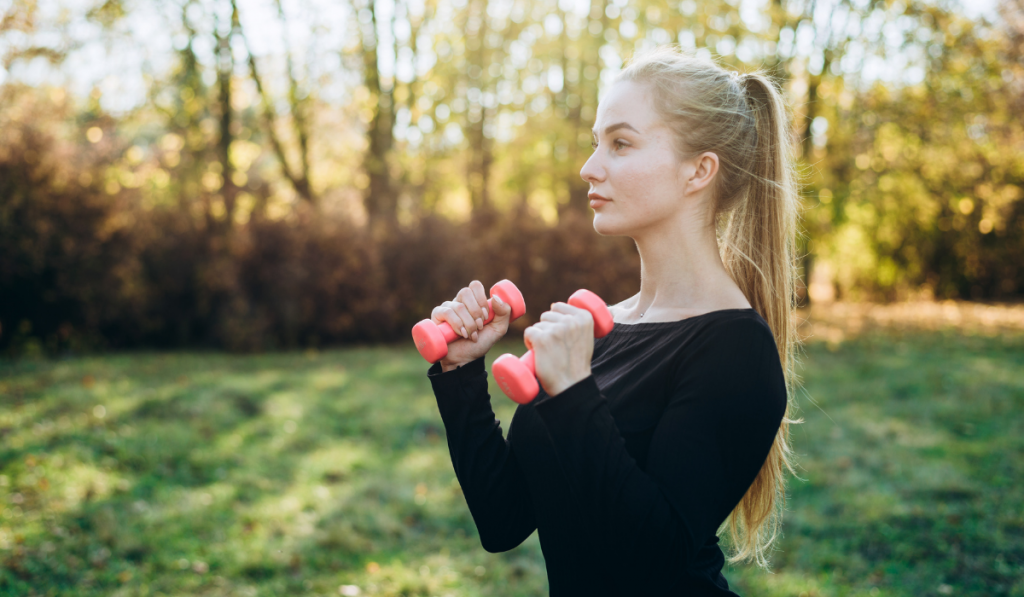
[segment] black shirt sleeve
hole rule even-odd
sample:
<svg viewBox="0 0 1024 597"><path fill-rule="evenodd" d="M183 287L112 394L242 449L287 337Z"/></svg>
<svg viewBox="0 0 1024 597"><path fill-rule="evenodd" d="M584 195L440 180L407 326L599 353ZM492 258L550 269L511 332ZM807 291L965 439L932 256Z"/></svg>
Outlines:
<svg viewBox="0 0 1024 597"><path fill-rule="evenodd" d="M446 432L452 463L485 550L492 553L507 551L519 545L534 532L537 526L526 482L511 446L505 439L491 407L487 386L487 374L483 357L444 373L437 362L428 371Z"/></svg>
<svg viewBox="0 0 1024 597"><path fill-rule="evenodd" d="M693 564L697 553L744 495L766 459L786 409L786 390L778 355L770 330L750 320L735 320L711 328L677 364L671 396L651 440L646 470L642 470L630 455L593 375L554 396L544 396L535 406L555 445L555 452L580 511L604 538L603 550L617 559L607 570L621 586L631 586L637 594L668 594L681 585L680 575Z"/></svg>

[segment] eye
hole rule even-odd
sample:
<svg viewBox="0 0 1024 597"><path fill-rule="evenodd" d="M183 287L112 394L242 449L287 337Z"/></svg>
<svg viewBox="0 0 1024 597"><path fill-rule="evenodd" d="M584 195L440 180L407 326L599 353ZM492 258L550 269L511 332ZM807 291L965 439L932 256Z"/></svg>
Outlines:
<svg viewBox="0 0 1024 597"><path fill-rule="evenodd" d="M617 151L625 147L629 147L629 144L621 139L616 139L613 143L613 145ZM592 149L596 150L598 146L598 143L596 139L591 141L591 145Z"/></svg>

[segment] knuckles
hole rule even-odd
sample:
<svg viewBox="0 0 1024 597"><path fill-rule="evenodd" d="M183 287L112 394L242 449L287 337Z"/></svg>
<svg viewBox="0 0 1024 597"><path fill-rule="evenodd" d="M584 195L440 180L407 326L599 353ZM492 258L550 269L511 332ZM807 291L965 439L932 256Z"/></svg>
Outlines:
<svg viewBox="0 0 1024 597"><path fill-rule="evenodd" d="M530 341L532 344L543 343L545 335L542 329L538 328L537 329L536 324L527 328L524 332L524 338Z"/></svg>
<svg viewBox="0 0 1024 597"><path fill-rule="evenodd" d="M594 323L593 318L589 311L564 303L552 303L552 309L543 313L538 321L524 330L524 337L532 344L544 345L546 340L555 337L561 337L568 334L591 337Z"/></svg>

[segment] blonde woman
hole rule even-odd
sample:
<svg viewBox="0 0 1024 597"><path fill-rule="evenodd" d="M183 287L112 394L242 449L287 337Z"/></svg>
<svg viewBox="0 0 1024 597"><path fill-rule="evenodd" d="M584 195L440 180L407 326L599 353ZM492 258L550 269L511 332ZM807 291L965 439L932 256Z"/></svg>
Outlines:
<svg viewBox="0 0 1024 597"><path fill-rule="evenodd" d="M583 167L597 234L634 238L641 258L640 293L610 308L615 322L612 332L595 341L590 313L558 302L524 333L533 350L542 391L532 403L518 406L505 440L490 405L483 355L507 331L510 308L495 299L495 320L481 327L487 297L476 280L431 313L435 322L447 321L463 335L428 372L446 429L453 465L486 551L510 551L538 530L552 595L734 595L722 573L725 559L717 533L728 528L731 561L751 560L764 567L778 528L784 496L784 470L790 467L786 428L795 333L790 323L794 282L793 251L797 200L786 106L777 88L763 74L741 74L664 46L638 57L622 71L599 105L594 130L594 152Z"/></svg>

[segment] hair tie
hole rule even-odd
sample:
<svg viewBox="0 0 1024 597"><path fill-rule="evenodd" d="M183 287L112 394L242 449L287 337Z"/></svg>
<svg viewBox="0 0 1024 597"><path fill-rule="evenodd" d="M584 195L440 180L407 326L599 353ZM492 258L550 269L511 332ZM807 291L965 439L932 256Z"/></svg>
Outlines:
<svg viewBox="0 0 1024 597"><path fill-rule="evenodd" d="M748 74L729 70L729 78L734 82L742 94L749 99L749 95L747 92L747 87L746 83L749 78Z"/></svg>

